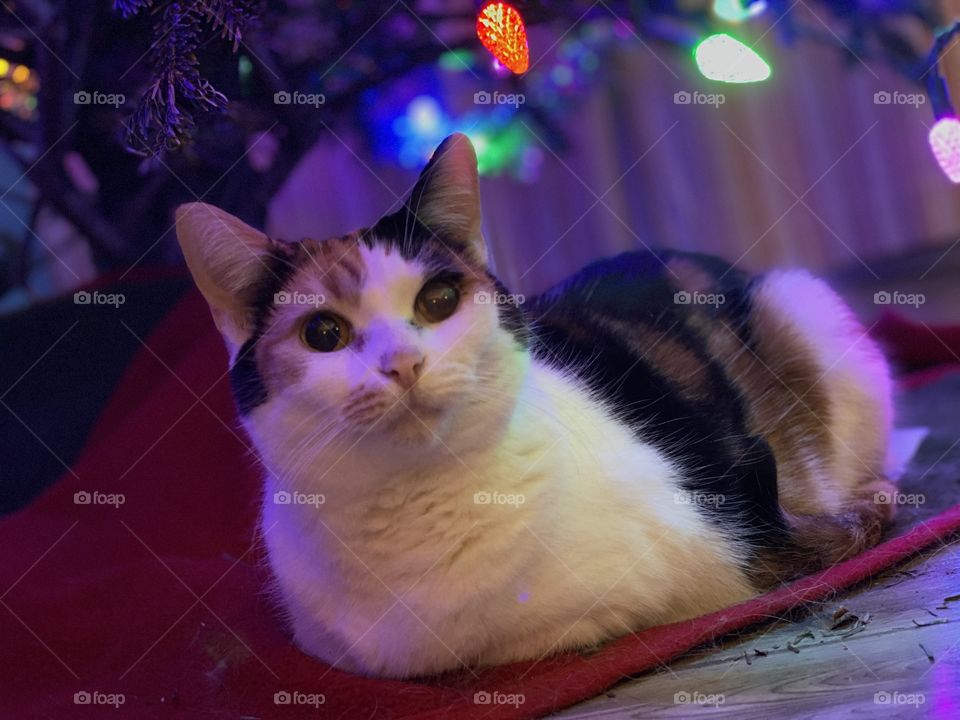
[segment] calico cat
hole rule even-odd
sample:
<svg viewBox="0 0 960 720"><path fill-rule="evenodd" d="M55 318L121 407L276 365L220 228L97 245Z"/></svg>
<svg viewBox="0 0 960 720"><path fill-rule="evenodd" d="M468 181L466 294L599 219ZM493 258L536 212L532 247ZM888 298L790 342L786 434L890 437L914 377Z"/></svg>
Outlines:
<svg viewBox="0 0 960 720"><path fill-rule="evenodd" d="M715 258L679 252L635 252L595 263L539 297L519 303L493 275L482 235L476 156L467 137L454 134L438 148L403 207L367 229L323 241L277 242L215 207L194 202L177 209L177 232L187 263L228 346L231 381L239 413L265 471L262 529L278 597L301 649L341 669L398 678L541 657L564 649L587 649L636 630L717 610L802 573L831 565L877 542L893 506L875 502L875 493L892 490L881 474L891 418L891 384L885 360L843 301L823 282L799 270L750 277Z"/></svg>

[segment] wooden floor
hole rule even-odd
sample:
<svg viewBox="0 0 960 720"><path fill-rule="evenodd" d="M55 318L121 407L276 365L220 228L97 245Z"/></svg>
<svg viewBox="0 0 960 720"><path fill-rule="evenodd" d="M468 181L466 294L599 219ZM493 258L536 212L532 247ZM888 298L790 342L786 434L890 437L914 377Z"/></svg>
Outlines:
<svg viewBox="0 0 960 720"><path fill-rule="evenodd" d="M871 585L832 601L810 607L808 616L792 621L783 621L694 654L652 674L620 684L609 693L552 716L558 718L638 718L735 717L745 720L755 718L909 717L960 718L960 542L954 540L875 580Z"/></svg>

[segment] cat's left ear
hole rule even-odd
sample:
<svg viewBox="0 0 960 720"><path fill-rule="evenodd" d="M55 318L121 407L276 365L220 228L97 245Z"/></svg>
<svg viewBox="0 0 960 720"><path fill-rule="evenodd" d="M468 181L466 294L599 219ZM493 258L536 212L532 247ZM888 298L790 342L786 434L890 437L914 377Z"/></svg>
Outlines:
<svg viewBox="0 0 960 720"><path fill-rule="evenodd" d="M477 159L472 143L465 134L455 133L446 138L437 149L423 171L406 204L408 212L412 213L431 231L444 240L471 254L484 264L488 263L486 248L481 232L480 198Z"/></svg>
<svg viewBox="0 0 960 720"><path fill-rule="evenodd" d="M195 202L179 206L176 211L176 232L188 267L198 287L208 302L215 322L224 337L231 352L239 348L252 332L253 310L260 279L270 271L268 260L275 246L268 237L225 211L203 203Z"/></svg>

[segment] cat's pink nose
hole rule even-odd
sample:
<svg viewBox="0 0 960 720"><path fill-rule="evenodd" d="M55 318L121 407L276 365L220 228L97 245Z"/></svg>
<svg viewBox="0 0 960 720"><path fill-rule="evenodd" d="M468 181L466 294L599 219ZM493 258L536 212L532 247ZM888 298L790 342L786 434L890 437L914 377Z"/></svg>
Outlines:
<svg viewBox="0 0 960 720"><path fill-rule="evenodd" d="M394 381L404 389L410 389L418 379L424 366L424 358L421 352L413 348L408 348L385 353L380 359L380 372Z"/></svg>

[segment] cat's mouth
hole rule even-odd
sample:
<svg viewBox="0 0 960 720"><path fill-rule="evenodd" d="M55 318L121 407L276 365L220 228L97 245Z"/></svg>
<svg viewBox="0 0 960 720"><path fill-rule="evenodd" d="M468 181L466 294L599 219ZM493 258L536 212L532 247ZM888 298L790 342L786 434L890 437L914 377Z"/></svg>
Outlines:
<svg viewBox="0 0 960 720"><path fill-rule="evenodd" d="M437 403L432 402L421 395L416 395L408 394L401 402L401 410L408 414L425 420L436 417L443 413L444 407ZM399 413L403 416L403 412Z"/></svg>
<svg viewBox="0 0 960 720"><path fill-rule="evenodd" d="M404 395L386 415L381 424L387 431L407 434L412 430L421 430L425 432L432 431L445 412L445 407L439 403L433 402L423 394L411 391Z"/></svg>
<svg viewBox="0 0 960 720"><path fill-rule="evenodd" d="M415 387L403 394L380 391L370 391L355 396L345 405L342 417L342 421L352 427L353 431L362 435L372 431L378 431L387 435L407 437L424 433L428 436L435 434L449 407L449 398L435 397L420 388Z"/></svg>

